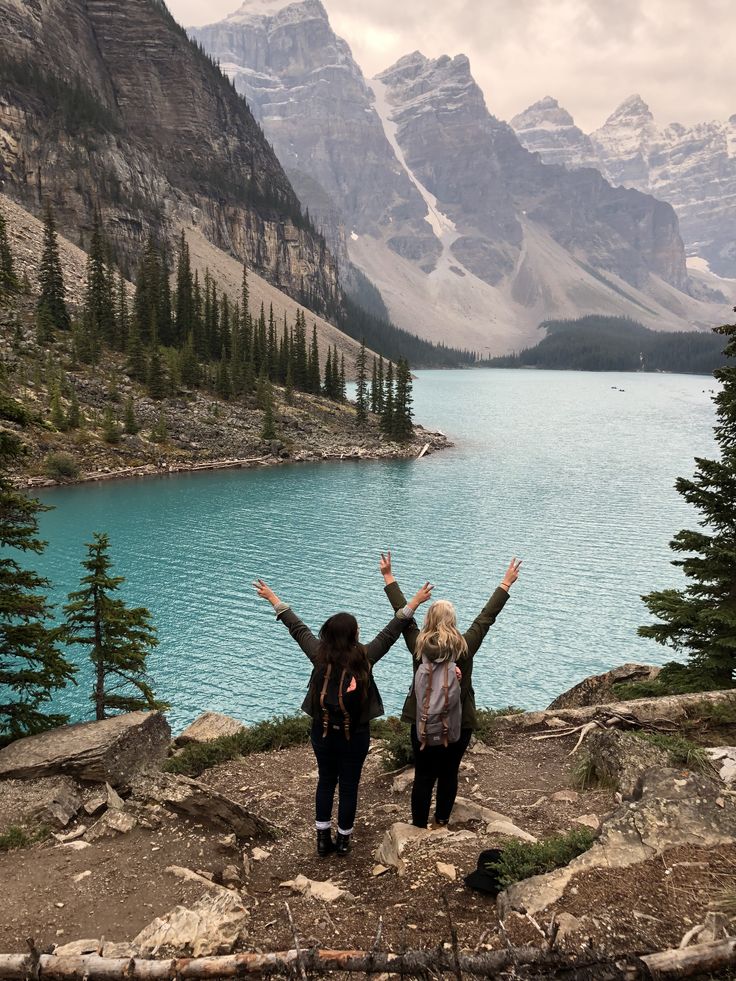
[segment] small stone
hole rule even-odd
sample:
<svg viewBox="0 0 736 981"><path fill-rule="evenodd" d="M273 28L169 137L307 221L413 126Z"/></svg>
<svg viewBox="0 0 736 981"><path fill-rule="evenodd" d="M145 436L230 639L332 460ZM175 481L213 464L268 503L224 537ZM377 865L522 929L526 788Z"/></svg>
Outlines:
<svg viewBox="0 0 736 981"><path fill-rule="evenodd" d="M57 902L54 904L57 908L61 909L64 908L65 904L62 902Z"/></svg>
<svg viewBox="0 0 736 981"><path fill-rule="evenodd" d="M241 882L241 877L239 871L235 865L226 865L222 872L222 882L226 885L239 885Z"/></svg>
<svg viewBox="0 0 736 981"><path fill-rule="evenodd" d="M311 880L302 875L298 875L295 879L280 883L280 888L289 888L292 892L301 894L309 898L317 899L327 902L333 902L342 898L352 898L348 893L329 880L323 881Z"/></svg>
<svg viewBox="0 0 736 981"><path fill-rule="evenodd" d="M96 953L99 948L99 941L96 939L82 939L70 942L62 946L57 946L53 951L54 956L65 957L77 957Z"/></svg>
<svg viewBox="0 0 736 981"><path fill-rule="evenodd" d="M63 842L56 847L59 847L74 851L80 851L85 849L91 847L90 842L79 840L73 840L75 841Z"/></svg>
<svg viewBox="0 0 736 981"><path fill-rule="evenodd" d="M78 883L91 876L92 874L91 870L86 870L74 876L73 881L74 883Z"/></svg>
<svg viewBox="0 0 736 981"><path fill-rule="evenodd" d="M84 804L84 809L87 815L93 816L101 812L107 805L107 798L99 796L92 799Z"/></svg>
<svg viewBox="0 0 736 981"><path fill-rule="evenodd" d="M270 857L271 852L265 849L258 847L254 847L251 852L251 855L254 861L262 861Z"/></svg>
<svg viewBox="0 0 736 981"><path fill-rule="evenodd" d="M377 864L372 867L371 874L374 878L375 877L381 876L389 871L389 868L386 866L381 864Z"/></svg>
<svg viewBox="0 0 736 981"><path fill-rule="evenodd" d="M574 819L575 823L597 830L600 828L600 821L597 815L592 813L581 815Z"/></svg>
<svg viewBox="0 0 736 981"><path fill-rule="evenodd" d="M107 796L106 803L108 808L116 810L122 810L125 805L123 800L114 788L107 782L106 787Z"/></svg>
<svg viewBox="0 0 736 981"><path fill-rule="evenodd" d="M573 790L561 790L552 794L550 799L557 802L568 803L575 803L579 798L579 793Z"/></svg>
<svg viewBox="0 0 736 981"><path fill-rule="evenodd" d="M439 873L452 881L456 880L457 875L455 865L438 861L436 864L436 868Z"/></svg>

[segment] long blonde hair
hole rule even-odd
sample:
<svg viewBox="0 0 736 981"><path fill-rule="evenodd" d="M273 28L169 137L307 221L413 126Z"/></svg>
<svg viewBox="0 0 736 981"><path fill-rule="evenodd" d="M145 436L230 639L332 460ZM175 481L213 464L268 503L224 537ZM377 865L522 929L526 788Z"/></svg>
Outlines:
<svg viewBox="0 0 736 981"><path fill-rule="evenodd" d="M428 646L438 650L442 653L434 660L442 662L448 660L456 660L466 654L468 649L467 642L457 629L455 608L448 600L437 600L431 604L427 611L423 626L417 638L415 649L415 657L419 661Z"/></svg>

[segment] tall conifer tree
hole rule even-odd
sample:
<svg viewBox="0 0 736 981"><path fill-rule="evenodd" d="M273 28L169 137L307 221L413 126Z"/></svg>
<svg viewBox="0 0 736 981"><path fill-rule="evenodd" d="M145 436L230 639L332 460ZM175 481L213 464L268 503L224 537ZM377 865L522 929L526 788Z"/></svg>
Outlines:
<svg viewBox="0 0 736 981"><path fill-rule="evenodd" d="M368 399L367 376L367 358L364 338L363 338L356 360L356 414L358 423L363 425L367 422Z"/></svg>
<svg viewBox="0 0 736 981"><path fill-rule="evenodd" d="M64 608L65 616L64 636L67 643L87 647L95 672L95 680L91 698L94 706L96 719L101 720L113 713L143 710L165 709L168 705L156 699L147 675L146 663L149 653L158 644L150 613L145 607L129 608L123 600L114 595L125 580L121 577L111 575L112 562L109 556L109 540L107 535L96 533L87 545L87 556L82 563L86 573L81 580L81 588L69 594L68 603Z"/></svg>
<svg viewBox="0 0 736 981"><path fill-rule="evenodd" d="M44 307L55 329L70 330L71 323L65 300L65 291L54 216L50 203L47 202L44 214L43 245L39 268L39 292L38 307Z"/></svg>
<svg viewBox="0 0 736 981"><path fill-rule="evenodd" d="M67 715L47 711L47 705L54 693L64 687L73 676L75 669L58 648L58 631L49 626L52 612L43 592L50 584L30 569L25 558L21 563L16 556L42 553L46 544L38 538L38 514L48 509L35 500L15 491L7 474L24 449L15 433L3 429L0 433L0 625L0 743L66 723ZM8 397L0 399L0 419L16 422L23 418L22 410Z"/></svg>
<svg viewBox="0 0 736 981"><path fill-rule="evenodd" d="M1 210L0 213L0 300L19 291L20 285L14 269L14 263L7 232L7 223Z"/></svg>
<svg viewBox="0 0 736 981"><path fill-rule="evenodd" d="M680 691L731 688L736 682L736 324L719 326L715 331L726 338L724 360L731 359L713 374L722 385L715 399L717 418L714 433L720 449L720 459L697 458L693 479L679 478L675 486L686 502L701 512L700 530L681 530L669 546L677 554L686 557L674 559L672 564L682 569L688 581L684 589L669 589L648 594L642 598L659 622L640 628L639 633L688 657L687 665L671 661L662 670L657 683Z"/></svg>

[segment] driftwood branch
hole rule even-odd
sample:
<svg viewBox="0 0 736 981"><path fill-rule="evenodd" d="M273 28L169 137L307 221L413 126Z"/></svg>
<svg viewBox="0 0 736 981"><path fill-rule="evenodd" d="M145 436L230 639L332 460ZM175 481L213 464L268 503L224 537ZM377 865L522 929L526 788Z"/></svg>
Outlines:
<svg viewBox="0 0 736 981"><path fill-rule="evenodd" d="M558 952L529 947L523 947L478 953L466 953L440 948L405 951L401 953L350 950L304 949L259 954L245 953L214 957L151 960L136 958L104 958L97 955L61 956L34 953L0 955L0 978L4 981L23 981L36 973L40 981L206 981L264 974L288 974L296 968L311 974L378 972L414 976L435 972L493 978L513 968L518 972L568 979L585 977L590 981L634 981L653 978L657 981L719 972L736 966L736 938L679 948L639 957L633 954L607 959L591 955L584 959L568 957Z"/></svg>

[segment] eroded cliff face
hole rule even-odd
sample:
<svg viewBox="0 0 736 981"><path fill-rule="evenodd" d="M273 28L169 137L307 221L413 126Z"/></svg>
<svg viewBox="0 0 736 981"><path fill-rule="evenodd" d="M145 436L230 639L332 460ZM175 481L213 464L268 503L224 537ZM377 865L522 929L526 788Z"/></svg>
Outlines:
<svg viewBox="0 0 736 981"><path fill-rule="evenodd" d="M673 208L644 193L613 187L594 170L569 171L560 166L542 164L538 156L522 147L511 127L491 115L464 55L429 59L417 52L402 59L376 80L385 87L391 120L398 125L397 138L407 162L455 225L458 236L450 248L466 267L489 283L497 283L515 267L524 244L523 226L533 221L583 264L616 274L636 287L645 287L651 272L684 292L689 288L682 242Z"/></svg>
<svg viewBox="0 0 736 981"><path fill-rule="evenodd" d="M217 59L252 108L316 224L324 230L332 246L347 258L350 236L368 234L384 237L395 252L408 254L424 268L432 269L440 247L425 219L427 206L397 161L373 106L373 95L346 42L335 34L320 0L257 2L247 0L237 11L218 23L189 31Z"/></svg>
<svg viewBox="0 0 736 981"><path fill-rule="evenodd" d="M53 202L61 229L74 240L90 226L93 209L98 206L115 247L132 266L149 231L174 235L179 224L194 221L214 244L236 255L291 294L323 310L338 302L337 266L321 238L308 227L291 184L248 107L220 72L190 41L157 0L0 0L0 15L4 28L0 41L0 173L4 191L38 213L46 197Z"/></svg>
<svg viewBox="0 0 736 981"><path fill-rule="evenodd" d="M678 216L682 235L688 254L704 258L719 276L736 277L736 241L732 232L736 215L736 115L725 121L704 122L689 126L673 123L663 128L659 127L647 104L637 95L633 95L616 108L600 128L586 136L575 124L571 116L553 99L545 99L514 118L511 123L524 146L539 153L543 161L563 164L572 169L593 165L611 182L649 193L673 206Z"/></svg>

